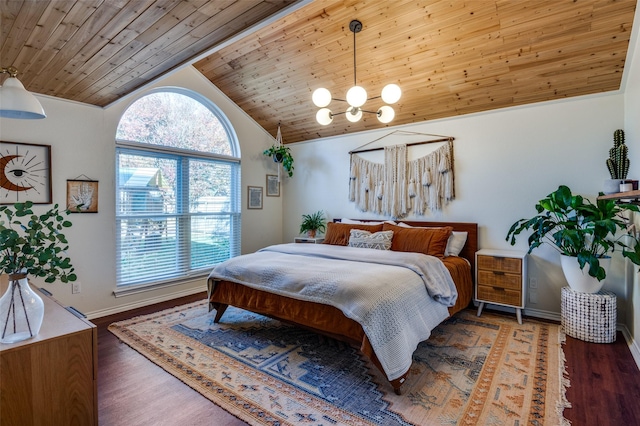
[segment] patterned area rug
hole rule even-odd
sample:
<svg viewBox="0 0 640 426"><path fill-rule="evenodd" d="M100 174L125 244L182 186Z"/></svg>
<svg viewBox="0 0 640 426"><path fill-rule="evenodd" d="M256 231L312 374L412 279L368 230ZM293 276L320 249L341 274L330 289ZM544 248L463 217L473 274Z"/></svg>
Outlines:
<svg viewBox="0 0 640 426"><path fill-rule="evenodd" d="M569 405L564 396L565 376L561 342L563 338L558 325L526 320L520 325L512 318L485 313L479 318L471 311L460 312L435 329L430 339L420 344L414 354L412 368L399 396L395 394L383 375L351 346L275 320L230 307L222 318L223 324L214 324L205 302L198 302L110 325L108 329L120 339L224 409L252 425L443 425L557 425L565 423L562 412Z"/></svg>

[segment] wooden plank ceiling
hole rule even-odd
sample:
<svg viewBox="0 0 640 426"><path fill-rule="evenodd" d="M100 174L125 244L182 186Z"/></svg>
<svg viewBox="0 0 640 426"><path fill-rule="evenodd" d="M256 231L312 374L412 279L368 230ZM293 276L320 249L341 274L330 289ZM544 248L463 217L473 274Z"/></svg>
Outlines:
<svg viewBox="0 0 640 426"><path fill-rule="evenodd" d="M394 107L396 116L391 126L619 89L628 48L636 0L472 0L393 0L316 0L223 47L222 42L291 5L295 1L259 0L176 1L169 0L1 1L2 20L0 25L0 65L19 68L21 81L33 92L104 106L181 64L189 63L204 51L210 54L193 65L273 136L280 121L285 143L384 127L373 114L366 114L359 123L349 123L343 115L336 116L332 124L323 127L316 122L311 92L320 86L329 89L335 98L344 98L347 89L353 85L353 34L349 30L349 21L359 19L364 28L356 37L357 81L373 96L378 96L384 84L397 83L404 95ZM383 104L379 99L368 101L363 108L375 111ZM329 107L335 112L343 112L347 104L333 100Z"/></svg>
<svg viewBox="0 0 640 426"><path fill-rule="evenodd" d="M276 13L296 1L292 0L183 0L51 0L1 0L0 5L0 67L14 66L20 73L18 77L29 91L101 106L105 106L125 95Z"/></svg>

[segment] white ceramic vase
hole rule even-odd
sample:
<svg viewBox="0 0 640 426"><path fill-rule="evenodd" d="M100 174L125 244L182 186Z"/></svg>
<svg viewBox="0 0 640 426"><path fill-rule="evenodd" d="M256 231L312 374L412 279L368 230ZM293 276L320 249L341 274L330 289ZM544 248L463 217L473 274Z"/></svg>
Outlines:
<svg viewBox="0 0 640 426"><path fill-rule="evenodd" d="M44 303L37 293L32 290L25 275L22 274L18 275L10 275L10 281L7 290L0 299L0 342L5 343L13 343L28 339L37 335L41 327L44 315Z"/></svg>
<svg viewBox="0 0 640 426"><path fill-rule="evenodd" d="M596 278L589 275L589 266L587 263L582 270L576 257L563 255L561 253L561 264L564 275L569 285L574 291L588 293L597 293L603 287L605 280L599 281ZM600 267L601 265L604 269L607 274L611 264L611 257L599 258Z"/></svg>

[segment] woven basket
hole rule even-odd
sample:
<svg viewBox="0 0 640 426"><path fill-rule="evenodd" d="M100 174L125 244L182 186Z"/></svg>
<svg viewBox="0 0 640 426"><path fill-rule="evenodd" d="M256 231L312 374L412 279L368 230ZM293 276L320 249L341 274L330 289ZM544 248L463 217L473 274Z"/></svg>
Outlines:
<svg viewBox="0 0 640 426"><path fill-rule="evenodd" d="M584 341L598 343L610 343L616 340L617 305L615 293L602 290L596 293L589 293L577 292L568 287L564 287L561 291L561 325L567 335Z"/></svg>

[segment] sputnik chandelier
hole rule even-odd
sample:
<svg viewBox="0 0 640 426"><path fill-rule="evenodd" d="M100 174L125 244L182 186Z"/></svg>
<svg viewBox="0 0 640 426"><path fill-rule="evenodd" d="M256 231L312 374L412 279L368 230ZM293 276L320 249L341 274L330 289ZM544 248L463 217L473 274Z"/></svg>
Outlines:
<svg viewBox="0 0 640 426"><path fill-rule="evenodd" d="M354 33L354 47L353 51L354 63L353 67L354 71L354 86L349 89L346 94L346 99L341 99L333 98L329 90L325 88L319 88L314 91L312 95L313 102L317 107L321 108L316 114L316 118L319 124L323 125L327 125L331 123L335 115L345 114L346 118L351 122L358 122L362 117L363 113L370 113L375 114L380 122L385 123L391 122L395 116L395 111L390 105L384 105L376 111L367 111L362 108L365 103L369 100L381 98L387 104L394 104L401 98L401 90L399 86L395 84L389 84L384 87L380 96L369 98L366 91L363 87L357 85L356 72L356 34L362 30L362 23L357 20L351 20L349 27L350 31ZM349 105L345 112L334 113L327 107L332 100L347 102Z"/></svg>

